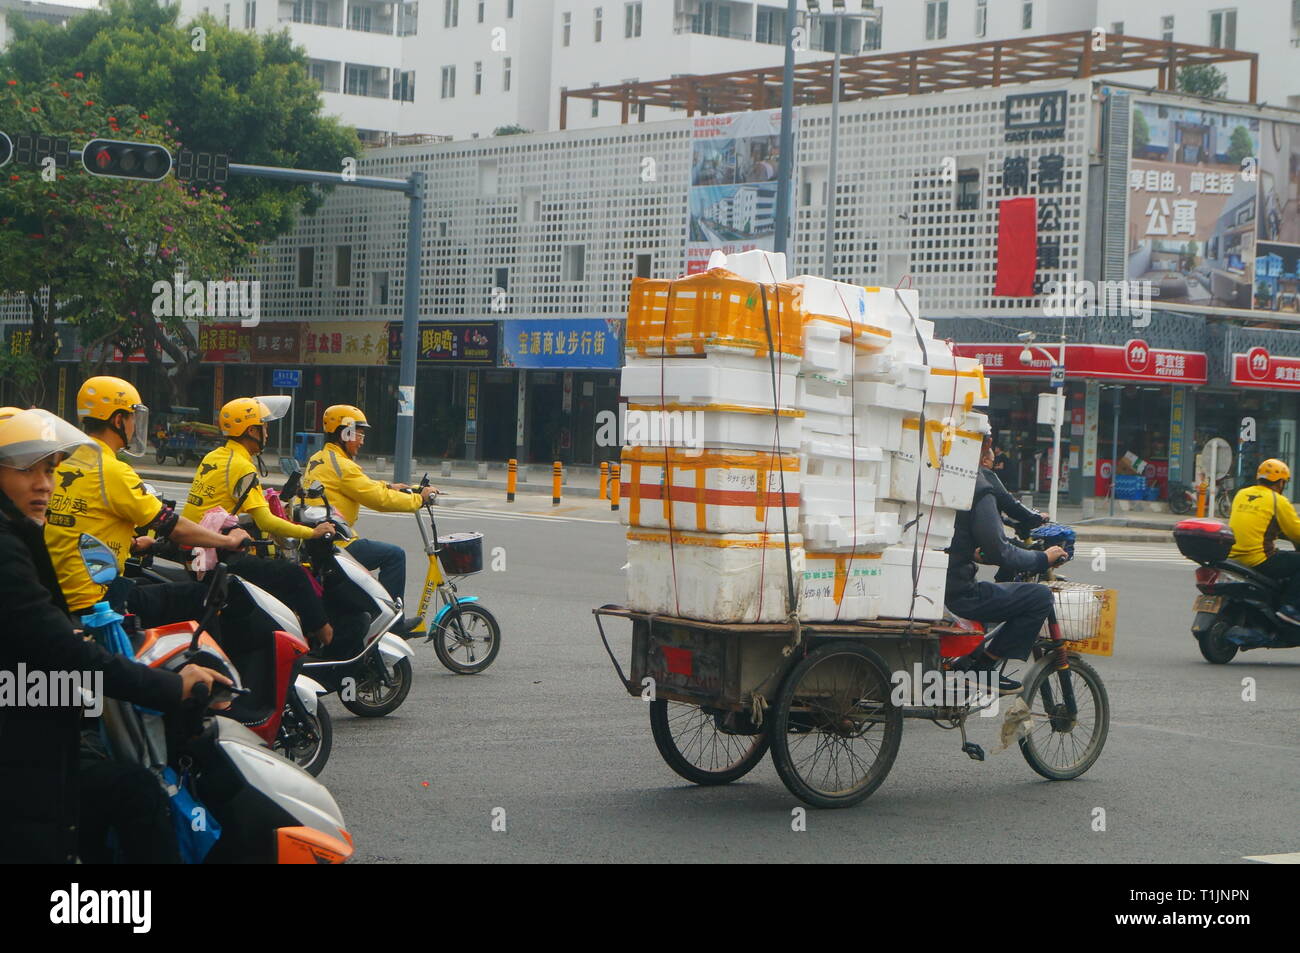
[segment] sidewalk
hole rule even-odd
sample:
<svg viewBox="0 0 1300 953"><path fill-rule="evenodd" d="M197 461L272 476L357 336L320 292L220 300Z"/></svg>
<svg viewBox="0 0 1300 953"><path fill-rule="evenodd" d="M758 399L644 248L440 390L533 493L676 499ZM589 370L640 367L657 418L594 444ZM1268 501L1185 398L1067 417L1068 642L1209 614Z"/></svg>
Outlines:
<svg viewBox="0 0 1300 953"><path fill-rule="evenodd" d="M1109 500L1097 500L1094 517L1085 519L1081 505L1058 505L1057 521L1073 527L1079 540L1091 542L1155 542L1172 544L1171 527L1185 517L1166 512L1121 509L1122 500L1115 503L1115 517L1109 517ZM427 471L431 483L443 490L454 490L441 502L447 506L487 503L514 508L505 502L507 464L424 460L412 468L412 482L418 482ZM600 467L573 465L564 467L562 494L566 512L580 512L616 521L617 516L599 496ZM549 505L552 492L552 466L543 464L528 464L519 466L516 494L520 512L544 502ZM136 471L145 479L187 484L193 478L194 468L141 462ZM392 458L361 457L358 461L367 472L379 479L392 479ZM1036 507L1046 512L1045 494L1037 495ZM281 481L278 469L273 469L270 482L277 486Z"/></svg>

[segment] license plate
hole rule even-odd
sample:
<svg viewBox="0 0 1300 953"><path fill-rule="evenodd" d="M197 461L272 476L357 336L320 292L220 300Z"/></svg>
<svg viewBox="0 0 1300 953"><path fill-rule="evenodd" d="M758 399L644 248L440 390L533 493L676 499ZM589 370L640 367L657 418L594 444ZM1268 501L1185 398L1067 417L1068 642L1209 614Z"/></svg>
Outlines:
<svg viewBox="0 0 1300 953"><path fill-rule="evenodd" d="M1219 613L1223 600L1223 596L1202 595L1197 597L1194 603L1194 612L1200 612Z"/></svg>

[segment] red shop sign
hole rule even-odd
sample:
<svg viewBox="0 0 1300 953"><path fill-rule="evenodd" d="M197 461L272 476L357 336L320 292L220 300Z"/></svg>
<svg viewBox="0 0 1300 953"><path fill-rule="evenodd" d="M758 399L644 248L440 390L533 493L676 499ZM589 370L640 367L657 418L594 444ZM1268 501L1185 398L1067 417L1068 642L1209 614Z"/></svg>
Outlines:
<svg viewBox="0 0 1300 953"><path fill-rule="evenodd" d="M1143 339L1132 339L1123 346L1067 344L1065 350L1066 376L1078 379L1100 379L1189 384L1205 384L1207 380L1207 357L1205 353L1150 347ZM1024 364L1020 360L1025 344L954 344L954 351L959 356L980 359L986 376L1049 377L1051 365L1058 360L1059 344L1029 345L1030 361Z"/></svg>
<svg viewBox="0 0 1300 953"><path fill-rule="evenodd" d="M1285 390L1300 390L1300 358L1272 355L1262 346L1252 347L1246 354L1238 353L1233 354L1231 383L1236 386Z"/></svg>

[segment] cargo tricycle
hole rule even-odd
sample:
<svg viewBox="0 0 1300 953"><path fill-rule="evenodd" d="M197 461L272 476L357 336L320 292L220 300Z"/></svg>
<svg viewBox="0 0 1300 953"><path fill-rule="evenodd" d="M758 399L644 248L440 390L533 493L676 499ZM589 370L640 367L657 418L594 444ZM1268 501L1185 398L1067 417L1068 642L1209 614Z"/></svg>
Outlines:
<svg viewBox="0 0 1300 953"><path fill-rule="evenodd" d="M984 761L984 749L966 737L967 719L994 706L1005 708L1003 743L1014 737L1031 768L1046 779L1069 780L1084 774L1099 758L1109 730L1109 698L1098 674L1078 653L1111 654L1116 600L1113 590L1059 580L1051 582L1056 607L1033 649L1018 690L1011 696L1000 695L996 673L981 693L947 670L945 660L965 654L998 631L950 617L939 623L880 618L869 622L801 623L714 623L635 611L611 604L594 610L601 639L628 693L648 699L652 735L664 760L679 776L701 785L726 784L745 776L770 750L776 770L790 792L809 805L822 808L849 807L867 798L885 780L898 754L904 718L925 719L946 729L960 729L963 753ZM630 669L626 676L609 642L602 619L629 619L633 627ZM916 685L928 683L935 691L928 694Z"/></svg>

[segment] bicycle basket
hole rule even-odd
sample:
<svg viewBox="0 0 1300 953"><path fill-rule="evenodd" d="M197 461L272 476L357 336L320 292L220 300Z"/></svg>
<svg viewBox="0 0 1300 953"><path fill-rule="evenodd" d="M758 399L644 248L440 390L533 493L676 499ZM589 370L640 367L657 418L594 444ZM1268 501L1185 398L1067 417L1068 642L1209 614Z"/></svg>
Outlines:
<svg viewBox="0 0 1300 953"><path fill-rule="evenodd" d="M1072 641L1090 641L1099 635L1106 589L1100 586L1055 579L1047 584L1052 591L1056 614L1064 639Z"/></svg>
<svg viewBox="0 0 1300 953"><path fill-rule="evenodd" d="M483 568L483 533L459 532L438 537L438 554L444 573L450 576L460 576L481 572Z"/></svg>

